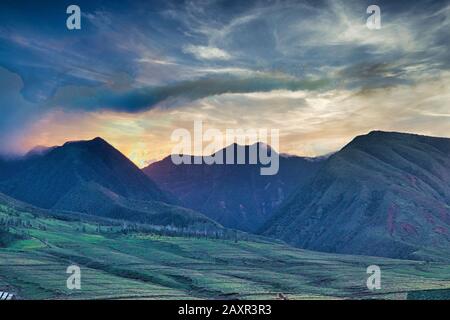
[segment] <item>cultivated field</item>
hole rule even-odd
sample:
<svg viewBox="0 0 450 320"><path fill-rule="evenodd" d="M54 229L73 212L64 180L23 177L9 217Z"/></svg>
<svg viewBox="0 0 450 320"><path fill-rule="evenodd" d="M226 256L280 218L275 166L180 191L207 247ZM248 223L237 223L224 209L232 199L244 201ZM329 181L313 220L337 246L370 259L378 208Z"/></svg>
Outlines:
<svg viewBox="0 0 450 320"><path fill-rule="evenodd" d="M450 265L443 263L422 262L370 257L327 254L296 249L279 242L256 238L241 240L167 236L146 232L121 232L119 227L105 223L58 219L28 210L18 210L6 205L0 205L0 221L10 226L2 228L5 240L0 250L0 291L15 292L20 298L29 299L234 299L276 299L280 293L290 299L343 299L392 298L405 299L410 291L421 291L409 297L437 297L426 292L447 292L425 290L450 288ZM373 264L380 265L382 272L382 289L373 292L366 288L366 267ZM81 290L70 290L66 289L67 267L73 263L81 267Z"/></svg>

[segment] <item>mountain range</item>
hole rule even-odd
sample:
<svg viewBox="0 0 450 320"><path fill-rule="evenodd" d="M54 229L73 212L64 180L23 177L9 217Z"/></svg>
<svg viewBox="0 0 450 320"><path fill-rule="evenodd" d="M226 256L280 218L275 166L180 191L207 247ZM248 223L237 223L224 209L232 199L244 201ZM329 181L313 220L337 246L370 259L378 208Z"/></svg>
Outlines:
<svg viewBox="0 0 450 320"><path fill-rule="evenodd" d="M248 164L249 146L232 145L221 151L225 159L227 152L245 151L245 164L214 165L202 164L173 164L170 156L141 170L117 150L101 138L85 141L69 142L60 147L40 148L19 159L0 160L0 192L15 199L49 211L75 213L147 224L204 230L226 228L237 229L279 239L298 248L335 253L353 254L424 260L449 259L450 247L450 139L391 132L375 131L356 138L339 151L328 157L313 158L279 155L279 172L272 176L261 176L260 171L261 165ZM269 153L277 152L264 144L256 144L256 149L265 148Z"/></svg>
<svg viewBox="0 0 450 320"><path fill-rule="evenodd" d="M81 141L69 142L60 147L50 148L42 152L33 152L18 160L3 161L0 165L0 192L19 200L46 209L76 212L117 219L127 220L136 222L166 225L171 224L181 227L185 227L194 224L215 226L219 225L210 219L194 211L178 206L176 201L166 194L136 166L121 153L100 137L89 141Z"/></svg>
<svg viewBox="0 0 450 320"><path fill-rule="evenodd" d="M184 206L198 211L227 227L252 232L256 231L271 217L274 210L290 195L293 190L302 186L314 175L321 165L323 159L306 158L286 155L279 155L279 172L274 175L260 175L261 164L249 164L249 157L251 146L244 146L233 144L217 152L222 154L225 162L227 156L231 151L235 161L231 164L206 164L195 160L196 156L190 156L192 164L174 164L170 156L143 169L143 171L165 191L174 194ZM259 143L252 146L259 154L260 148L269 148L269 152L276 152L269 147ZM237 164L237 156L240 151L245 157L245 164Z"/></svg>
<svg viewBox="0 0 450 320"><path fill-rule="evenodd" d="M275 237L302 248L329 252L358 254L402 258L414 258L431 259L437 255L448 259L450 244L450 139L438 138L408 134L375 131L363 136L359 136L327 160L309 184L303 186L279 208L277 212L260 230L263 235Z"/></svg>

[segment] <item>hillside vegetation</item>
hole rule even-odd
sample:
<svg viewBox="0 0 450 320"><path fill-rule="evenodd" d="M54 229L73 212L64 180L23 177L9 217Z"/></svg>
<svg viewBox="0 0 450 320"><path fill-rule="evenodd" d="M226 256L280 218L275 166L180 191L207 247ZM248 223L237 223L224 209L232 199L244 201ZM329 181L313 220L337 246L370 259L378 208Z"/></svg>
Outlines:
<svg viewBox="0 0 450 320"><path fill-rule="evenodd" d="M314 298L406 298L408 291L450 288L450 265L442 263L431 263L370 257L326 254L292 248L281 243L239 233L219 236L196 234L184 234L143 225L125 226L119 223L90 216L69 216L62 214L56 218L30 206L24 206L6 197L0 197L0 221L9 234L17 235L16 239L0 250L0 289L5 288L22 298L33 299L109 299L128 298L151 299L229 299L274 299L281 293L291 299ZM382 289L374 293L366 288L366 267L373 264L379 265L382 270ZM79 265L82 271L81 290L70 291L66 287L67 267L73 264Z"/></svg>

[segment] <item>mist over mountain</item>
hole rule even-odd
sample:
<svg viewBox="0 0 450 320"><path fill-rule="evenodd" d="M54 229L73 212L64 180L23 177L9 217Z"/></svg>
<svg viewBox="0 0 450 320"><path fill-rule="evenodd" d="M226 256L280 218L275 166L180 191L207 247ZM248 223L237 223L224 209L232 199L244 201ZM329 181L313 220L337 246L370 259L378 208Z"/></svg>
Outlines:
<svg viewBox="0 0 450 320"><path fill-rule="evenodd" d="M318 169L323 162L295 156L279 156L279 172L275 175L261 175L260 169L264 166L258 160L258 164L249 164L249 153L251 146L242 146L234 144L216 153L220 155L221 151L225 162L227 154L233 151L234 164L193 164L202 157L189 156L192 164L185 164L175 165L170 156L147 167L142 170L164 190L173 194L179 198L184 206L195 209L227 227L240 229L246 231L255 231L270 218L275 208L283 202L295 188L300 187L310 179ZM277 152L267 146L260 143L252 146L259 152L259 148L268 148L269 154ZM245 164L237 164L237 155L239 151L245 154L244 160Z"/></svg>
<svg viewBox="0 0 450 320"><path fill-rule="evenodd" d="M32 157L35 156L39 156L44 155L56 148L56 146L49 147L45 146L35 146L35 147L28 151L24 156L26 158Z"/></svg>
<svg viewBox="0 0 450 320"><path fill-rule="evenodd" d="M287 201L282 205L273 218L268 221L262 229L262 234L278 238L298 247L314 250L330 252L360 254L401 258L415 258L432 259L438 256L448 259L450 244L450 139L389 132L376 131L363 136L358 136L340 151L330 157L309 184L303 186Z"/></svg>

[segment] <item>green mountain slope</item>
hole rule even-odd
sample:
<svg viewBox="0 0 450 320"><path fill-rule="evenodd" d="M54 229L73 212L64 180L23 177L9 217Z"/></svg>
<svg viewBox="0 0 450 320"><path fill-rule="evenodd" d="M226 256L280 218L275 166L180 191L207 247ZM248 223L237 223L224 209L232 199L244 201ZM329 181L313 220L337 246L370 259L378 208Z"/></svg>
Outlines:
<svg viewBox="0 0 450 320"><path fill-rule="evenodd" d="M16 293L19 298L34 299L195 299L200 298L275 299L281 292L290 299L355 298L406 298L408 291L450 288L450 269L448 264L411 261L359 256L328 254L296 249L277 242L255 237L240 236L233 238L196 235L186 236L171 236L155 230L124 228L120 223L90 216L71 217L66 215L55 217L46 212L17 202L7 197L0 196L0 219L2 227L19 237L0 250L0 291L5 290ZM374 293L366 288L366 267L373 264L379 265L382 270L382 289ZM81 268L81 290L67 290L67 267L75 264Z"/></svg>

